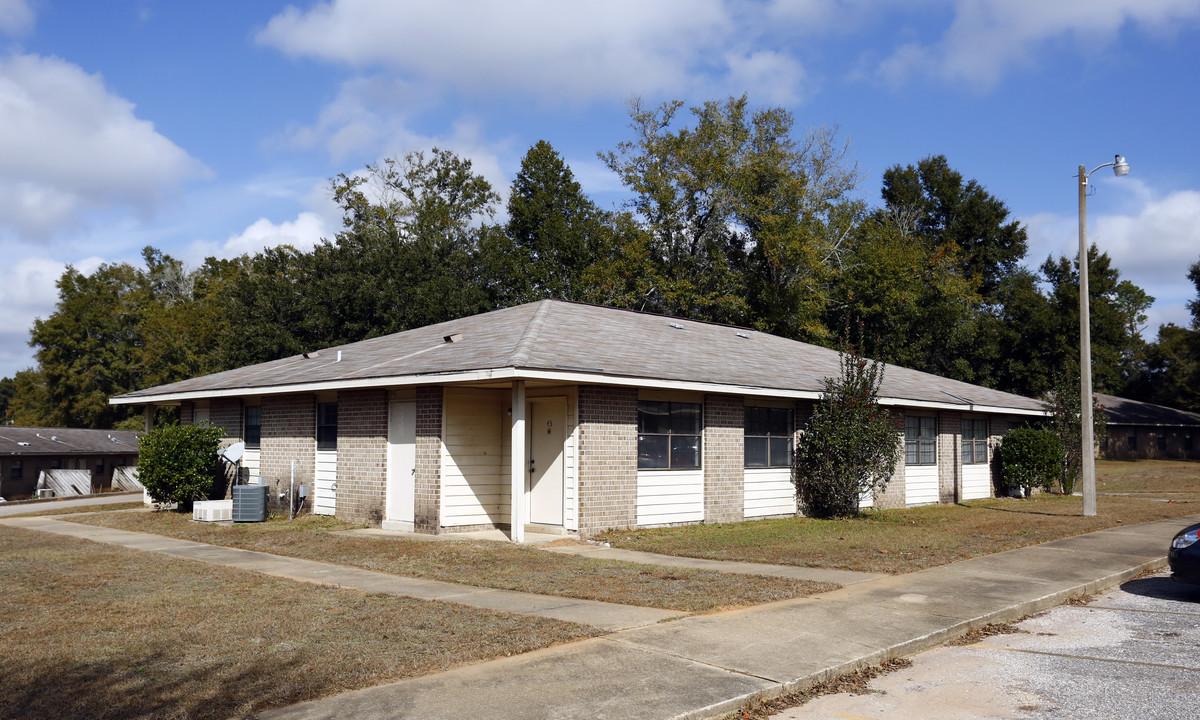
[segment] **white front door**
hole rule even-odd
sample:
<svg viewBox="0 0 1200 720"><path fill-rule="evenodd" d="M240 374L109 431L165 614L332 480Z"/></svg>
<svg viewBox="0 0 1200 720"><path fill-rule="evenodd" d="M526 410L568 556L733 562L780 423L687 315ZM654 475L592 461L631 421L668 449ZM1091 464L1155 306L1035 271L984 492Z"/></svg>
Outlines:
<svg viewBox="0 0 1200 720"><path fill-rule="evenodd" d="M389 408L386 516L382 524L384 530L414 531L415 501L415 401L390 402Z"/></svg>
<svg viewBox="0 0 1200 720"><path fill-rule="evenodd" d="M563 397L534 398L528 402L527 422L529 430L529 470L526 487L529 505L529 523L562 526L564 514L564 472L563 451L565 439L566 413L566 401Z"/></svg>
<svg viewBox="0 0 1200 720"><path fill-rule="evenodd" d="M315 485L312 500L312 513L322 515L336 515L337 463L337 450L317 450L316 455L316 468Z"/></svg>

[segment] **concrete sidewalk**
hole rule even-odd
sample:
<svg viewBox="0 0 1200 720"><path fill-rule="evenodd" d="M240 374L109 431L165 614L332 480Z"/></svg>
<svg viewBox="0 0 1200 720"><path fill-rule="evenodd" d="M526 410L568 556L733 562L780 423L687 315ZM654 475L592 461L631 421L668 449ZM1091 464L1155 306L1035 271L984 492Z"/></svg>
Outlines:
<svg viewBox="0 0 1200 720"><path fill-rule="evenodd" d="M1058 605L1071 598L1112 587L1144 571L1162 566L1170 539L1178 529L1200 518L1195 516L1111 529L970 560L906 575L877 578L818 596L629 629L602 637L348 693L263 713L261 717L279 720L355 717L360 719L421 718L520 720L536 718L717 718L756 696L771 696L870 664L933 647L988 622L1008 621Z"/></svg>
<svg viewBox="0 0 1200 720"><path fill-rule="evenodd" d="M652 624L687 614L675 611L471 586L433 580L407 577L333 564L254 551L211 545L155 535L61 521L45 516L2 519L0 524L73 537L252 571L287 579L331 585L371 592L458 603L469 606L563 620L615 631Z"/></svg>

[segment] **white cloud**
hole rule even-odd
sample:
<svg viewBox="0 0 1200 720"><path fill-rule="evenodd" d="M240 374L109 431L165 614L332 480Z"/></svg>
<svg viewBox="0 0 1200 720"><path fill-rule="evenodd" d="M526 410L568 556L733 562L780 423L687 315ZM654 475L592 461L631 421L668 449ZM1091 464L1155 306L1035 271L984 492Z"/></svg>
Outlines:
<svg viewBox="0 0 1200 720"><path fill-rule="evenodd" d="M35 19L35 15L29 3L24 0L0 0L0 33L16 36L25 34L32 29Z"/></svg>
<svg viewBox="0 0 1200 720"><path fill-rule="evenodd" d="M305 211L299 214L295 221L287 221L277 224L265 218L260 218L240 233L229 238L224 242L218 255L222 257L231 257L255 253L265 248L283 245L290 245L301 250L311 249L323 237L329 237L324 221L319 214Z"/></svg>
<svg viewBox="0 0 1200 720"><path fill-rule="evenodd" d="M637 94L677 96L708 87L711 76L752 83L738 90L768 96L780 86L804 77L795 60L747 50L761 32L774 29L764 9L712 0L616 0L594 3L565 3L554 0L515 0L505 3L477 0L452 3L422 0L398 4L384 0L331 0L304 11L291 7L272 19L256 39L293 56L307 56L360 68L382 66L395 70L432 91L447 87L477 95L507 96L515 92L551 103L623 98ZM821 13L788 7L779 10L793 19Z"/></svg>
<svg viewBox="0 0 1200 720"><path fill-rule="evenodd" d="M16 54L0 59L0 117L4 118L4 132L0 133L0 194L8 199L0 205L0 225L8 225L26 239L43 239L79 221L79 212L84 208L125 205L147 213L184 180L206 174L208 170L156 130L152 123L136 117L132 103L107 91L101 78L58 58Z"/></svg>
<svg viewBox="0 0 1200 720"><path fill-rule="evenodd" d="M1121 192L1140 204L1132 214L1106 214L1088 210L1088 242L1108 254L1124 280L1128 279L1157 299L1151 314L1151 328L1168 321L1185 326L1191 321L1184 303L1196 299L1196 288L1187 278L1188 267L1200 260L1200 192L1189 190L1175 191L1162 196L1155 195L1141 183L1131 178L1122 181L1106 180L1101 187ZM1029 263L1036 268L1049 255L1074 258L1078 251L1078 218L1042 214L1021 220L1027 225L1030 239Z"/></svg>
<svg viewBox="0 0 1200 720"><path fill-rule="evenodd" d="M935 44L905 43L880 65L880 74L887 80L899 82L914 74L929 74L984 89L993 86L1010 68L1031 65L1042 43L1065 37L1077 43L1081 51L1094 52L1098 46L1109 43L1130 24L1151 32L1171 32L1176 23L1196 20L1200 15L1200 3L1195 0L994 0L945 0L953 9L954 21Z"/></svg>

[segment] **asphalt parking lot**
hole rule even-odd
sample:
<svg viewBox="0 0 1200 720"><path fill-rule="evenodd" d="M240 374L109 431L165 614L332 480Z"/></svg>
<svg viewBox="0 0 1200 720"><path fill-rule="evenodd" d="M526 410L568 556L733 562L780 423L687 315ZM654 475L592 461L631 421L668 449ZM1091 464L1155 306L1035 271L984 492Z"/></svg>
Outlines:
<svg viewBox="0 0 1200 720"><path fill-rule="evenodd" d="M913 657L913 666L873 680L868 695L827 695L772 717L780 720L948 719L967 720L978 718L1083 719L1194 720L1200 713L1200 586L1179 585L1164 573L1132 580L1079 606L1061 606L1018 623L1021 633L991 636L973 645L940 647Z"/></svg>

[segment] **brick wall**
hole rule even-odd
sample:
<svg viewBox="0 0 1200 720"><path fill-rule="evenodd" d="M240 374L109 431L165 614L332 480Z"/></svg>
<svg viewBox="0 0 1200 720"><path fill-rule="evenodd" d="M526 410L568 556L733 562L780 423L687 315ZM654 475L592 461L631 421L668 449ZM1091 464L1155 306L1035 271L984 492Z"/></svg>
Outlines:
<svg viewBox="0 0 1200 720"><path fill-rule="evenodd" d="M416 388L415 494L414 525L417 531L432 533L440 532L442 436L443 412L443 388L438 386Z"/></svg>
<svg viewBox="0 0 1200 720"><path fill-rule="evenodd" d="M902 453L904 438L904 415L903 410L896 408L889 408L895 422L897 441L901 454L897 462L895 470L884 491L875 495L874 508L883 509L904 508L906 504L906 488L904 472L904 457Z"/></svg>
<svg viewBox="0 0 1200 720"><path fill-rule="evenodd" d="M242 425L243 421L242 406L240 399L234 398L218 398L210 401L210 423L215 427L223 428L225 438L241 440L242 436Z"/></svg>
<svg viewBox="0 0 1200 720"><path fill-rule="evenodd" d="M702 466L704 475L704 522L735 522L744 520L744 401L740 396L717 395L706 395L703 404L704 425Z"/></svg>
<svg viewBox="0 0 1200 720"><path fill-rule="evenodd" d="M271 512L286 513L289 507L288 497L279 500L279 493L288 493L293 459L295 462L295 484L307 484L308 494L305 509L310 507L315 494L315 399L311 394L265 397L262 402L262 423L260 461L260 475L263 482L271 486L268 498Z"/></svg>
<svg viewBox="0 0 1200 720"><path fill-rule="evenodd" d="M952 504L958 501L961 495L961 428L962 418L961 413L954 411L943 411L938 414L938 431L937 458L939 482L939 503Z"/></svg>
<svg viewBox="0 0 1200 720"><path fill-rule="evenodd" d="M637 477L637 389L584 386L579 388L578 408L579 422L579 533L584 538L610 528L632 528L636 523Z"/></svg>
<svg viewBox="0 0 1200 720"><path fill-rule="evenodd" d="M341 520L378 526L382 523L386 500L388 409L388 394L386 390L341 391L338 396L338 450L336 515Z"/></svg>

